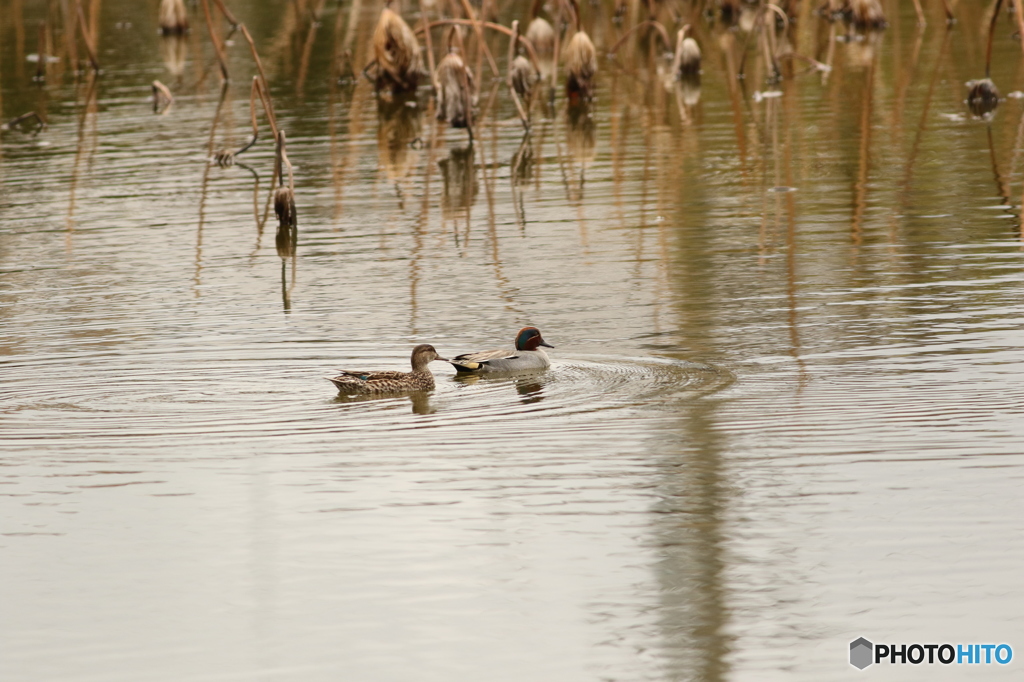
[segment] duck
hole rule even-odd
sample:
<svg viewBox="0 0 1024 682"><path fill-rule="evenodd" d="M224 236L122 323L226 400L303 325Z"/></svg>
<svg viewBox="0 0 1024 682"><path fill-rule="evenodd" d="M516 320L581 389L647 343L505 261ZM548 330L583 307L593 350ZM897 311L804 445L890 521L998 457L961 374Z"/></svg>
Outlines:
<svg viewBox="0 0 1024 682"><path fill-rule="evenodd" d="M429 363L436 360L450 362L448 359L440 356L431 344L420 344L413 349L411 355L412 372L388 371L371 371L367 372L343 370L337 377L325 377L335 385L340 393L351 395L360 395L396 393L411 391L429 391L435 388L434 378L428 367Z"/></svg>
<svg viewBox="0 0 1024 682"><path fill-rule="evenodd" d="M539 347L555 348L550 344L545 342L538 328L529 326L521 329L517 334L514 342L515 350L501 349L462 354L448 361L453 365L458 373L475 373L508 372L540 370L545 369L551 365L547 354Z"/></svg>

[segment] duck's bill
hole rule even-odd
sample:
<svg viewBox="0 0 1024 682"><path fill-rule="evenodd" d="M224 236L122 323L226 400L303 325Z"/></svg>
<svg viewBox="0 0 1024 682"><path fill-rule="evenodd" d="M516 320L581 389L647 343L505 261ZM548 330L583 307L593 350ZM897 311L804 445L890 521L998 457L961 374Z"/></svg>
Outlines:
<svg viewBox="0 0 1024 682"><path fill-rule="evenodd" d="M555 348L554 346L546 342L542 341L538 344L541 346L547 347L552 349Z"/></svg>
<svg viewBox="0 0 1024 682"><path fill-rule="evenodd" d="M435 361L451 362L449 359L442 357L439 356L435 358Z"/></svg>

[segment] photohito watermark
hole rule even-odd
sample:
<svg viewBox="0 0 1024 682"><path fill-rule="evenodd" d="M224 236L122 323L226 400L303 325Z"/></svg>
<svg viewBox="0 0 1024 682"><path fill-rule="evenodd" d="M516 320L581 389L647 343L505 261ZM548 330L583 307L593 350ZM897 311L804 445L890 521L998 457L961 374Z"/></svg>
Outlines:
<svg viewBox="0 0 1024 682"><path fill-rule="evenodd" d="M931 664L952 665L1007 665L1013 660L1013 650L1009 644L918 644L874 644L862 636L850 643L849 663L862 671L872 664L911 665Z"/></svg>

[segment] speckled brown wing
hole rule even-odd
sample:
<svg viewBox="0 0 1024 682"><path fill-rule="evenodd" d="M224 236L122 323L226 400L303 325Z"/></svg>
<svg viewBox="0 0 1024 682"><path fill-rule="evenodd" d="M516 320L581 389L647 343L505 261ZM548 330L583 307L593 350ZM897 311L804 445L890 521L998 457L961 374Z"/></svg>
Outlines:
<svg viewBox="0 0 1024 682"><path fill-rule="evenodd" d="M328 378L342 394L373 394L400 393L410 391L426 391L431 390L435 387L433 376L430 372L416 372L408 373L397 371L386 371L366 372L344 371L337 376Z"/></svg>

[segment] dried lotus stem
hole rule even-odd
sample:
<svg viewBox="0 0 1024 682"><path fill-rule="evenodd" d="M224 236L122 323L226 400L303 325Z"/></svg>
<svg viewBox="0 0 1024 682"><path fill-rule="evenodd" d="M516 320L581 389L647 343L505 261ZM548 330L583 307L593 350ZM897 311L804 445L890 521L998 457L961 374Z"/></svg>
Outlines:
<svg viewBox="0 0 1024 682"><path fill-rule="evenodd" d="M174 98L168 87L158 80L152 81L153 105L153 112L164 114L173 102Z"/></svg>

